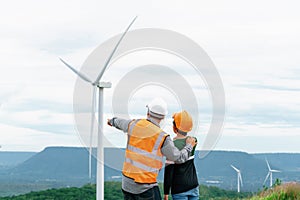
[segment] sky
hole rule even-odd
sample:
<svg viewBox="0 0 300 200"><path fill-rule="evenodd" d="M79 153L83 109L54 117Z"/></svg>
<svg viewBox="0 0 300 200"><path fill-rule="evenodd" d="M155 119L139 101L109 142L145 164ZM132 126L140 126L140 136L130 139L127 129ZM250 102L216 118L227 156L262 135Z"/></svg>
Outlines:
<svg viewBox="0 0 300 200"><path fill-rule="evenodd" d="M0 8L0 71L0 151L40 151L48 146L85 146L84 140L76 128L73 109L73 93L77 77L59 61L58 57L63 58L79 70L88 56L96 47L115 35L120 34L134 17L139 16L131 29L150 28L168 29L183 34L200 45L213 61L223 82L226 100L226 114L222 133L214 148L216 150L232 150L250 152L300 152L300 56L300 23L299 2L290 0L284 1L240 1L236 0L216 1L205 1L193 0L186 2L176 0L168 1L100 1L35 1L31 0L23 1L4 1ZM115 88L126 73L138 66L150 64L159 64L173 67L189 83L197 99L198 105L198 121L193 123L199 126L195 135L199 140L198 149L200 149L210 125L212 113L211 97L203 79L195 74L188 64L173 55L163 52L145 50L128 54L113 62L104 75L104 79L112 82L112 89L105 89L105 119L113 116L111 104ZM164 96L170 108L164 128L173 138L171 114L181 108L174 95L164 88L152 85L143 87L133 93L128 105L128 110L132 118L144 117L146 110L145 106L153 96ZM105 126L104 134L114 147L124 147L126 143L126 134ZM170 78L168 74L164 74L165 78Z"/></svg>

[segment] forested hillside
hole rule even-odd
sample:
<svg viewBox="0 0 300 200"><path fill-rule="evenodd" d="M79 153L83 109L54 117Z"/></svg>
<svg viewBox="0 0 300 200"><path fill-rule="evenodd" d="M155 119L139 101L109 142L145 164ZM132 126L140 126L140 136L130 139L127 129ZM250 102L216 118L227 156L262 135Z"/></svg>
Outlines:
<svg viewBox="0 0 300 200"><path fill-rule="evenodd" d="M46 200L44 199L53 200L51 199L60 200L89 200L96 199L96 188L94 184L90 185L86 185L80 188L73 187L71 188L51 189L43 191L36 192L32 192L22 195L10 197L4 197L0 198L0 200ZM249 193L237 193L233 191L228 191L214 187L210 187L202 185L200 187L200 199L213 199L217 200L234 199L240 197L246 197L250 195ZM121 182L105 182L105 200L123 200L123 196L121 190ZM161 191L162 193L162 188Z"/></svg>

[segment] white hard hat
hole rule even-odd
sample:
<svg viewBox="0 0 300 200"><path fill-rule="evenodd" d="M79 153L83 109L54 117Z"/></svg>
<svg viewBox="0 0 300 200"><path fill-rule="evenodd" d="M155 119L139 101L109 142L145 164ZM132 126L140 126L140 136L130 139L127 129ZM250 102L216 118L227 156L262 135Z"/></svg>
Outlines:
<svg viewBox="0 0 300 200"><path fill-rule="evenodd" d="M162 119L163 118L164 118L166 114L167 116L167 104L163 99L159 98L156 98L152 100L151 103L146 106L147 108L148 106L148 111L151 116Z"/></svg>

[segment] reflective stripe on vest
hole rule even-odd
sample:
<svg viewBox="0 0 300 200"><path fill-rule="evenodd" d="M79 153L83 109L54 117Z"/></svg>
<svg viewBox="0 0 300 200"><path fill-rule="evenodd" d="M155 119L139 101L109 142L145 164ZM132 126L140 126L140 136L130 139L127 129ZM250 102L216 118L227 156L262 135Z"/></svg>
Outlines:
<svg viewBox="0 0 300 200"><path fill-rule="evenodd" d="M145 171L158 173L159 171L158 169L150 167L139 162L137 162L129 158L125 158L125 162L129 163Z"/></svg>
<svg viewBox="0 0 300 200"><path fill-rule="evenodd" d="M129 125L128 130L128 139L125 157L125 161L123 167L123 174L128 177L134 179L135 182L140 183L155 183L156 181L159 170L163 167L163 156L161 153L161 147L163 142L168 135L164 133L162 129L145 119L144 119L134 121Z"/></svg>

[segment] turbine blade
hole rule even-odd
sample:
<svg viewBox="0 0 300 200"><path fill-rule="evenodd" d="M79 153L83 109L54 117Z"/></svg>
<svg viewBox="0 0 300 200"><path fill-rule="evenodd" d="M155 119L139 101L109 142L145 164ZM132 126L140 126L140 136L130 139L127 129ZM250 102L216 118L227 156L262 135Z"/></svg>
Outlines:
<svg viewBox="0 0 300 200"><path fill-rule="evenodd" d="M274 173L280 172L282 171L276 170L271 170L271 172L276 172Z"/></svg>
<svg viewBox="0 0 300 200"><path fill-rule="evenodd" d="M90 136L89 147L89 176L90 180L92 176L92 149L93 133L94 129L95 113L95 108L96 96L96 92L97 86L94 86L93 89L92 101L91 118Z"/></svg>
<svg viewBox="0 0 300 200"><path fill-rule="evenodd" d="M243 183L241 173L239 173L238 176L242 187L243 187Z"/></svg>
<svg viewBox="0 0 300 200"><path fill-rule="evenodd" d="M266 162L269 170L270 172L271 170L268 160L266 158Z"/></svg>
<svg viewBox="0 0 300 200"><path fill-rule="evenodd" d="M267 180L270 175L270 173L269 171L264 181L263 185L265 185L265 184Z"/></svg>
<svg viewBox="0 0 300 200"><path fill-rule="evenodd" d="M235 166L231 165L231 166L236 172L240 172L240 170L238 170Z"/></svg>
<svg viewBox="0 0 300 200"><path fill-rule="evenodd" d="M70 69L81 78L86 81L90 83L92 83L92 81L85 75L81 73L75 69L70 65L62 59L60 58L59 58L61 62L62 62Z"/></svg>
<svg viewBox="0 0 300 200"><path fill-rule="evenodd" d="M102 70L99 74L97 78L94 83L95 84L97 84L100 80L109 63L110 63L110 61L112 58L119 45L130 28L136 19L138 17L136 16L132 21L125 31L122 35L118 42L114 48L112 52L106 61L104 66Z"/></svg>

